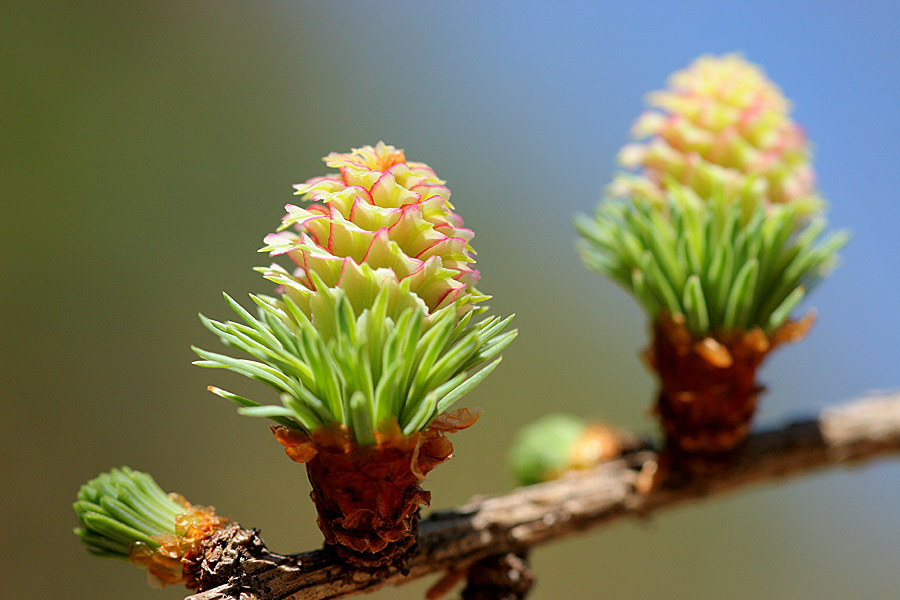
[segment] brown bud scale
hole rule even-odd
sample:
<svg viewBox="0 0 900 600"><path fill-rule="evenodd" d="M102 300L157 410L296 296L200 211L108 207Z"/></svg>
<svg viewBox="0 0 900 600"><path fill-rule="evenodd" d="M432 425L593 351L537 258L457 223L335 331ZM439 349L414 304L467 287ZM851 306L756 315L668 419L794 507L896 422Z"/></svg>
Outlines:
<svg viewBox="0 0 900 600"><path fill-rule="evenodd" d="M422 489L420 483L429 471L452 456L453 445L444 435L471 426L480 415L478 409L462 409L439 416L426 430L404 437L396 425L379 434L374 445L356 445L345 427L321 427L310 436L301 432L273 426L276 437L293 460L306 463L308 477L312 487L311 496L318 510L318 524L329 546L348 563L358 568L375 569L388 566L403 568L405 560L415 548L419 507L430 503L430 493Z"/></svg>
<svg viewBox="0 0 900 600"><path fill-rule="evenodd" d="M743 331L719 332L700 340L693 338L684 326L683 318L662 315L653 325L653 342L645 355L650 365L659 375L661 386L654 411L662 422L668 450L676 454L713 457L724 455L736 449L747 437L762 387L757 383L756 372L766 356L780 344L801 339L812 325L813 315L808 315L800 321L788 322L768 336L759 328Z"/></svg>
<svg viewBox="0 0 900 600"><path fill-rule="evenodd" d="M199 582L191 574L191 566L201 552L204 542L215 535L229 524L229 519L217 516L213 508L191 504L178 494L169 494L171 499L185 507L186 512L177 515L175 519L175 534L166 532L152 537L159 545L155 547L139 542L132 544L129 557L131 563L146 569L148 573L148 582L155 587L183 583L192 589L198 589Z"/></svg>

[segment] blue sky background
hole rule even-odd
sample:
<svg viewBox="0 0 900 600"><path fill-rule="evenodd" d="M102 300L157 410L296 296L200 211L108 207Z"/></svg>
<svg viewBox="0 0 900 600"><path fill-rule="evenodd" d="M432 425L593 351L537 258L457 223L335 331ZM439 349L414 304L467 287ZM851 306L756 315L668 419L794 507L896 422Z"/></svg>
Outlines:
<svg viewBox="0 0 900 600"><path fill-rule="evenodd" d="M855 234L836 273L806 302L820 317L808 340L775 353L761 375L768 388L759 418L766 423L819 409L872 389L899 387L900 201L897 189L900 154L900 4L881 2L628 3L528 2L225 2L43 3L5 2L0 21L0 378L0 451L8 491L0 497L0 526L18 541L0 546L8 593L17 598L179 598L180 590L149 591L135 569L92 559L75 544L71 506L78 484L114 464L151 471L164 486L260 529L273 549L291 553L320 545L303 469L286 459L262 422L245 419L203 390L211 382L242 391L240 380L191 367L190 343L216 347L195 316L227 317L221 290L236 296L268 289L250 268L267 260L255 252L292 199L290 185L325 172L320 156L384 139L431 166L449 183L457 209L474 231L482 284L497 315L515 312L520 334L501 367L468 401L488 410L479 426L456 437L457 457L429 477L436 508L512 487L503 456L514 430L548 411L565 410L645 431L655 427L646 416L655 385L636 356L646 342L646 323L633 301L610 283L584 270L573 250L572 215L591 210L615 171L614 157L643 106L643 97L700 54L738 51L762 66L794 102L794 114L814 144L820 187L830 203L830 223ZM900 465L890 462L846 472L833 472L659 515L648 523L627 523L536 551L536 598L896 598ZM421 598L425 582L377 594L376 598Z"/></svg>

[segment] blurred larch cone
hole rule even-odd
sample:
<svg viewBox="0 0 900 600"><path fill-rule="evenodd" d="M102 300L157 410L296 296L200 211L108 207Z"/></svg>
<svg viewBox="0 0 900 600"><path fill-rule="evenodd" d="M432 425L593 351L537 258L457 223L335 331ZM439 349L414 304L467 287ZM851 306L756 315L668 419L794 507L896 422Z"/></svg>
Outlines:
<svg viewBox="0 0 900 600"><path fill-rule="evenodd" d="M623 167L640 170L638 175L620 174L613 183L613 194L623 196L640 195L662 201L669 181L692 187L700 196L707 196L721 189L738 196L747 207L760 203L798 205L800 214L821 212L824 202L817 192L810 146L802 129L791 117L791 103L758 66L733 53L721 56L702 56L687 68L672 74L667 89L652 93L646 98L651 108L638 119L631 131L636 142L626 145L618 156Z"/></svg>

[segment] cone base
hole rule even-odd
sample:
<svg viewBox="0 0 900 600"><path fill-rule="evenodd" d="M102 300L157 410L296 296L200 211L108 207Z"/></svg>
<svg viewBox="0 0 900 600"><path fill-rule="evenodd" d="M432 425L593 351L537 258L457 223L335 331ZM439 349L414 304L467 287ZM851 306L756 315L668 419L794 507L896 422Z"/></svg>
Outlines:
<svg viewBox="0 0 900 600"><path fill-rule="evenodd" d="M380 552L360 552L343 543L326 543L325 548L331 551L341 560L357 569L374 573L382 571L388 567L396 568L404 574L408 572L407 564L409 559L416 550L417 543L419 512L417 510L407 524L408 528L407 535L395 542L389 543ZM344 540L353 542L360 537L358 533L351 536L345 536Z"/></svg>
<svg viewBox="0 0 900 600"><path fill-rule="evenodd" d="M759 394L764 388L756 382L757 370L767 355L779 344L802 339L814 319L809 315L801 321L787 323L767 337L760 329L715 334L701 340L693 339L684 326L683 318L663 316L653 324L653 343L647 354L648 362L659 375L661 385L654 411L661 421L666 438L666 450L675 455L722 457L738 449L747 436L757 406Z"/></svg>
<svg viewBox="0 0 900 600"><path fill-rule="evenodd" d="M379 432L374 445L359 446L352 441L345 427L322 427L308 437L301 432L280 427L273 428L276 437L294 461L306 463L308 477L312 487L311 497L318 511L318 525L324 536L326 545L351 566L369 570L394 567L404 571L406 560L414 550L417 540L419 507L430 503L430 493L422 489L420 483L429 471L452 456L453 445L444 435L471 426L481 414L479 409L462 409L439 416L426 430L404 437L395 423L388 431Z"/></svg>
<svg viewBox="0 0 900 600"><path fill-rule="evenodd" d="M346 448L320 447L316 456L307 463L307 474L312 487L311 497L318 510L318 525L328 545L349 564L360 568L375 569L387 566L401 567L416 543L418 509L421 504L428 505L431 495L422 489L416 476L410 468L418 445L414 439L402 444Z"/></svg>

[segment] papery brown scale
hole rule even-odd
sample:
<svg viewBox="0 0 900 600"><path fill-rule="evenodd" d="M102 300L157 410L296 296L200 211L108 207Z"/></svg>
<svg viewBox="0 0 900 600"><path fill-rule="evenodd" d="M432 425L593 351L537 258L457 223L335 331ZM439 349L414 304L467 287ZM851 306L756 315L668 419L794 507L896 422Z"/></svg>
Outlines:
<svg viewBox="0 0 900 600"><path fill-rule="evenodd" d="M426 431L442 431L446 433L450 433L466 429L472 426L480 418L484 411L483 409L476 407L470 407L466 408L462 408L442 414L435 418Z"/></svg>
<svg viewBox="0 0 900 600"><path fill-rule="evenodd" d="M296 462L305 463L312 459L316 452L315 443L304 432L292 429L282 426L272 426L271 429L276 438L285 448L285 452L290 458Z"/></svg>
<svg viewBox="0 0 900 600"><path fill-rule="evenodd" d="M181 495L169 494L172 500L185 506L188 511L175 516L175 534L164 532L152 537L160 545L155 548L141 542L136 542L130 547L129 562L146 569L148 573L148 580L156 583L158 587L175 584L183 584L192 589L197 589L188 567L193 564L201 549L202 542L230 523L228 519L217 516L211 507L191 506Z"/></svg>

